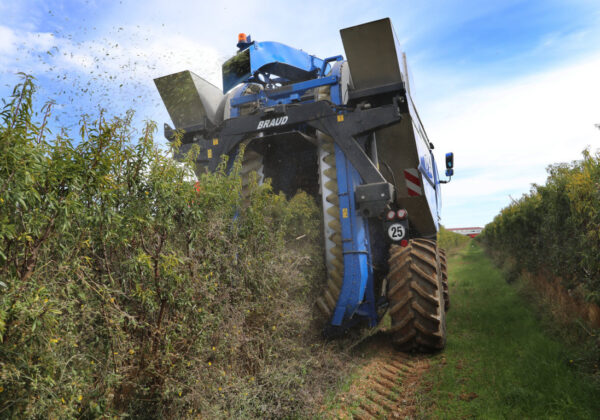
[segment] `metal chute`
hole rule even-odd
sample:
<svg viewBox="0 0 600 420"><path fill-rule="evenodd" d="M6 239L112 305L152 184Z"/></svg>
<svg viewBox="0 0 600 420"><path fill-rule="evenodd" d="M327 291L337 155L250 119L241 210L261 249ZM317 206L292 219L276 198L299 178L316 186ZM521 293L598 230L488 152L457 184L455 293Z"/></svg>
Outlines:
<svg viewBox="0 0 600 420"><path fill-rule="evenodd" d="M174 124L176 129L183 129L206 124L206 119L213 125L218 125L223 119L222 112L217 112L224 96L220 89L190 71L183 71L155 79L155 84Z"/></svg>
<svg viewBox="0 0 600 420"><path fill-rule="evenodd" d="M386 18L380 20L351 27L340 30L342 41L351 72L354 89L359 90L383 86L403 81L398 59L399 48L396 41L390 19Z"/></svg>
<svg viewBox="0 0 600 420"><path fill-rule="evenodd" d="M439 208L435 191L436 180L433 175L430 145L409 93L405 92L403 98L403 118L399 123L377 130L375 134L377 139L377 149L380 162L380 170L387 180L395 185L397 204L408 211L414 226L421 234L427 236L436 234L438 219L437 209ZM408 76L402 73L399 59L401 51L396 39L390 19L386 18L376 21L343 29L340 33L350 69L355 92L368 92L382 87L403 84Z"/></svg>

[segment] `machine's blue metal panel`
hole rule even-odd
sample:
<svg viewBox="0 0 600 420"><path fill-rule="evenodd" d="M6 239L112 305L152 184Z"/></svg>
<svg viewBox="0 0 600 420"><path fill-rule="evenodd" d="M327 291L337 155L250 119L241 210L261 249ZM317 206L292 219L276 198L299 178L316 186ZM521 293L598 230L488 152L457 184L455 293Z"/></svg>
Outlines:
<svg viewBox="0 0 600 420"><path fill-rule="evenodd" d="M298 81L310 79L322 74L331 67L327 62L303 51L277 42L267 42L252 42L247 48L228 60L223 65L223 92L225 93L240 83L255 81L258 74L267 74L275 76L274 81ZM264 82L268 81L260 79Z"/></svg>
<svg viewBox="0 0 600 420"><path fill-rule="evenodd" d="M330 67L328 63L333 62L338 62L338 67L339 69L339 65L343 60L343 56L341 55L338 55L334 56L328 57L324 59L320 70L320 76L324 76L327 72L329 68ZM338 69L338 73L339 75L339 71Z"/></svg>
<svg viewBox="0 0 600 420"><path fill-rule="evenodd" d="M354 190L356 186L362 184L362 179L356 170L347 159L339 147L335 144L336 169L338 184L338 191L340 211L340 222L342 229L342 244L344 259L344 273L342 286L331 322L335 326L340 326L358 321L356 315L362 316L367 318L371 327L375 326L377 322L377 316L375 305L373 267L369 240L368 221L359 215L356 209ZM340 84L331 87L331 100L338 105L342 105ZM340 78L342 61L338 61L333 64L331 75Z"/></svg>
<svg viewBox="0 0 600 420"><path fill-rule="evenodd" d="M440 186L438 181L436 180L437 170L434 165L433 156L431 150L427 147L425 142L421 139L417 138L416 144L419 157L418 169L420 173L422 180L423 193L427 199L434 223L436 227L436 230L439 230L439 215L438 198ZM419 137L419 132L415 130L415 134Z"/></svg>
<svg viewBox="0 0 600 420"><path fill-rule="evenodd" d="M418 168L422 179L423 193L426 198L436 230L439 230L439 214L440 210L438 206L438 198L440 186L436 180L437 174L437 168L434 167L433 160L433 155L428 145L427 136L422 125L411 98L408 102L414 132L417 151L419 158Z"/></svg>
<svg viewBox="0 0 600 420"><path fill-rule="evenodd" d="M437 207L436 205L437 211L438 223L440 219L441 221L441 209L442 205L441 194L441 187L438 170L436 161L434 155L432 154L433 171L435 182L436 199Z"/></svg>
<svg viewBox="0 0 600 420"><path fill-rule="evenodd" d="M321 69L324 61L299 49L293 48L281 43L268 41L269 42L256 42L250 46L250 59L251 71L253 74L267 64L276 63L283 63L289 66L297 68L308 72Z"/></svg>
<svg viewBox="0 0 600 420"><path fill-rule="evenodd" d="M337 144L335 150L339 200L342 243L344 258L344 275L342 287L332 319L332 324L338 326L342 325L344 320L350 318L359 308L364 299L367 286L370 282L372 290L372 268L369 263L370 257L369 253L368 234L366 219L362 218L356 210L354 191L354 187L362 183L360 176L347 159Z"/></svg>

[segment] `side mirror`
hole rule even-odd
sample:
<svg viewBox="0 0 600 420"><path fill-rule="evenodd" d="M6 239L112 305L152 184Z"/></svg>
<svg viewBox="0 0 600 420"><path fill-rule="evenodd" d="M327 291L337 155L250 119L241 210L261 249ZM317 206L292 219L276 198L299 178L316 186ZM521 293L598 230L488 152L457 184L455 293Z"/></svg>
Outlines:
<svg viewBox="0 0 600 420"><path fill-rule="evenodd" d="M453 169L453 153L451 152L446 154L446 169Z"/></svg>
<svg viewBox="0 0 600 420"><path fill-rule="evenodd" d="M454 173L453 168L454 163L453 158L453 153L451 152L446 154L446 176L450 177L453 176Z"/></svg>
<svg viewBox="0 0 600 420"><path fill-rule="evenodd" d="M446 170L445 175L450 178L454 175L454 171L453 168L454 164L453 157L453 153L451 152L446 154ZM445 181L440 181L440 183L447 183L451 180L447 180Z"/></svg>

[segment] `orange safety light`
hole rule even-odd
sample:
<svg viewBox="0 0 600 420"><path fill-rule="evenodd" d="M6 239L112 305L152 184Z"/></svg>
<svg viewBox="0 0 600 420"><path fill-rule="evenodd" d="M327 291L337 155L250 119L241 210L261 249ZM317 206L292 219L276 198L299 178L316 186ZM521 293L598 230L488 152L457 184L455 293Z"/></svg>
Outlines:
<svg viewBox="0 0 600 420"><path fill-rule="evenodd" d="M239 33L238 36L238 42L243 42L243 43L247 42L247 38L245 33Z"/></svg>

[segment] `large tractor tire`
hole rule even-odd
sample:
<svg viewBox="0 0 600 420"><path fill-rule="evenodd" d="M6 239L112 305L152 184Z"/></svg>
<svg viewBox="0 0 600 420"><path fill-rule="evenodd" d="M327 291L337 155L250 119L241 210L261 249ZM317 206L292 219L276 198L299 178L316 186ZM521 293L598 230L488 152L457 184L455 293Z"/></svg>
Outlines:
<svg viewBox="0 0 600 420"><path fill-rule="evenodd" d="M387 296L389 303L389 312L392 322L392 326L388 331L396 348L401 351L433 352L444 348L446 341L446 326L442 279L440 264L440 258L435 241L420 239L412 239L406 247L392 246L390 252Z"/></svg>
<svg viewBox="0 0 600 420"><path fill-rule="evenodd" d="M442 278L443 294L445 310L447 313L450 308L449 288L448 283L447 262L445 249L439 248L439 253L440 263Z"/></svg>

